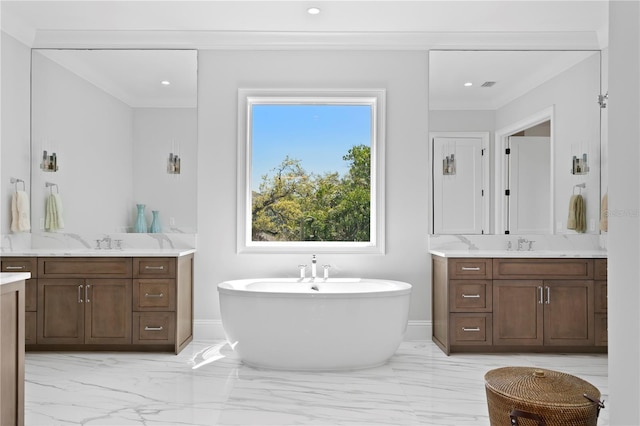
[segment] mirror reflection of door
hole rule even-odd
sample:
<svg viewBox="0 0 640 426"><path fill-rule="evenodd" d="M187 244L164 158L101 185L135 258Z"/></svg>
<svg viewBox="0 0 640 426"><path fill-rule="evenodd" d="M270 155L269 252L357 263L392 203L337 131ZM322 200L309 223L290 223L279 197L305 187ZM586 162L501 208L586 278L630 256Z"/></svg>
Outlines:
<svg viewBox="0 0 640 426"><path fill-rule="evenodd" d="M484 194L485 190L484 173L484 157L485 142L482 137L433 137L432 154L433 168L433 229L435 234L484 234Z"/></svg>
<svg viewBox="0 0 640 426"><path fill-rule="evenodd" d="M508 229L510 234L547 234L552 233L551 224L549 220L550 202L549 192L550 182L550 136L509 136L508 141L508 188L509 192L508 213Z"/></svg>

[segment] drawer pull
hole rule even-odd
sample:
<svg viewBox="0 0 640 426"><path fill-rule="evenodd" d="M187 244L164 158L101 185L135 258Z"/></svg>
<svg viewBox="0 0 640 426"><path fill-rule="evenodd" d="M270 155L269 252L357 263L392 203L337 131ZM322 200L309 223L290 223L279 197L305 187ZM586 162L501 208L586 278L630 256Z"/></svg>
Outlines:
<svg viewBox="0 0 640 426"><path fill-rule="evenodd" d="M147 266L149 265L145 266L145 270L164 270L164 266Z"/></svg>
<svg viewBox="0 0 640 426"><path fill-rule="evenodd" d="M155 327L145 326L145 331L161 331L163 330L163 326Z"/></svg>
<svg viewBox="0 0 640 426"><path fill-rule="evenodd" d="M78 288L78 303L83 303L82 294L83 285L79 285Z"/></svg>
<svg viewBox="0 0 640 426"><path fill-rule="evenodd" d="M542 286L538 286L539 296L538 304L543 304L543 290Z"/></svg>
<svg viewBox="0 0 640 426"><path fill-rule="evenodd" d="M465 332L479 332L480 330L480 328L478 327L471 328L467 327L462 327L462 330Z"/></svg>
<svg viewBox="0 0 640 426"><path fill-rule="evenodd" d="M480 271L480 267L461 267L461 270L464 271Z"/></svg>
<svg viewBox="0 0 640 426"><path fill-rule="evenodd" d="M145 296L143 297L150 298L160 298L164 297L164 293L154 294L145 293Z"/></svg>
<svg viewBox="0 0 640 426"><path fill-rule="evenodd" d="M462 294L462 298L479 298L481 297L480 294Z"/></svg>
<svg viewBox="0 0 640 426"><path fill-rule="evenodd" d="M6 266L6 269L9 270L21 270L25 269L25 268L24 264L23 266Z"/></svg>

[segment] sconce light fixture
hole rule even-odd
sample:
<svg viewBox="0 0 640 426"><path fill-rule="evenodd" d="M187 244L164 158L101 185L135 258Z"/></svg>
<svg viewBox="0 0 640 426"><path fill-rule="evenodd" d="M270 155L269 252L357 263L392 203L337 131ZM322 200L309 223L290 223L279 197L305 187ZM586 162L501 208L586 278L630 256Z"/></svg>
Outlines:
<svg viewBox="0 0 640 426"><path fill-rule="evenodd" d="M443 159L443 175L455 175L456 173L456 162L455 155L456 154L452 153L450 155L446 155Z"/></svg>
<svg viewBox="0 0 640 426"><path fill-rule="evenodd" d="M48 156L48 153L45 149L43 152L43 157L40 166L41 169L46 172L54 172L58 171L57 157L55 152Z"/></svg>
<svg viewBox="0 0 640 426"><path fill-rule="evenodd" d="M181 161L180 157L176 154L170 153L169 156L167 163L167 173L170 174L180 174L181 164L180 166Z"/></svg>
<svg viewBox="0 0 640 426"><path fill-rule="evenodd" d="M583 152L582 157L577 156L573 156L571 173L574 175L583 175L589 173L589 168L587 160L587 154Z"/></svg>

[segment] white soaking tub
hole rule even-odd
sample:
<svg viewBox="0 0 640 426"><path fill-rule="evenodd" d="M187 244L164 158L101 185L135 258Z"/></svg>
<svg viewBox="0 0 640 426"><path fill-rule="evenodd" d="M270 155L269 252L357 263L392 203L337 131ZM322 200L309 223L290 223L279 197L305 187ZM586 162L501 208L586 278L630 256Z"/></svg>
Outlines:
<svg viewBox="0 0 640 426"><path fill-rule="evenodd" d="M383 364L394 354L403 338L407 325L411 285L404 282L375 279L327 279L305 280L284 278L280 279L253 279L226 281L218 284L222 322L228 342L243 362L251 366L275 369L298 370L338 370L367 368Z"/></svg>

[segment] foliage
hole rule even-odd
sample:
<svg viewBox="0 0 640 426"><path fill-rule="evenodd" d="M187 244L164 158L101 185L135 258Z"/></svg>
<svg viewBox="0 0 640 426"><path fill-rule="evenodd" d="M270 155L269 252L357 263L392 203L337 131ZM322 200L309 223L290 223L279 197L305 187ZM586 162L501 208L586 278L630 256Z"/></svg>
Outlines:
<svg viewBox="0 0 640 426"><path fill-rule="evenodd" d="M337 172L327 173L323 175L310 174L305 171L298 160L287 157L274 169L272 175L264 175L258 191L252 194L252 241L370 241L370 201L371 161L370 146L358 145L350 149L342 159L349 162L349 172L341 178Z"/></svg>

